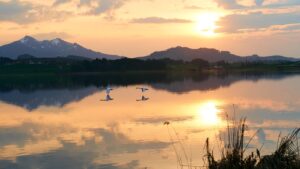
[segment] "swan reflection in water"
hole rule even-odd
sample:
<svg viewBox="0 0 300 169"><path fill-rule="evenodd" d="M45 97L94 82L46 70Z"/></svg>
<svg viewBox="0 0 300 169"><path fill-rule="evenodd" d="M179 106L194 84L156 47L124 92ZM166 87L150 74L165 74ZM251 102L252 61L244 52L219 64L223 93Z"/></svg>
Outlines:
<svg viewBox="0 0 300 169"><path fill-rule="evenodd" d="M104 101L108 102L114 100L109 94L107 94L105 99L104 99L100 101Z"/></svg>
<svg viewBox="0 0 300 169"><path fill-rule="evenodd" d="M114 100L110 95L110 92L113 90L115 90L109 86L107 86L105 90L106 94L106 98L101 100L101 101L105 101L108 102Z"/></svg>
<svg viewBox="0 0 300 169"><path fill-rule="evenodd" d="M148 88L144 87L137 87L136 89L142 90L140 91L143 93L149 90ZM149 98L144 96L143 94L141 98L142 99L138 99L135 101L148 101L149 99Z"/></svg>
<svg viewBox="0 0 300 169"><path fill-rule="evenodd" d="M141 99L137 99L136 101L148 101L150 99L144 96L142 96Z"/></svg>
<svg viewBox="0 0 300 169"><path fill-rule="evenodd" d="M110 95L110 92L115 89L113 89L108 86L107 85L105 92L106 90L106 98L100 101L104 101L108 102L114 100ZM137 101L148 101L149 99L149 98L144 96L143 94L141 98L136 100ZM142 90L140 91L143 93L145 92L150 89L143 87L137 87L136 89Z"/></svg>

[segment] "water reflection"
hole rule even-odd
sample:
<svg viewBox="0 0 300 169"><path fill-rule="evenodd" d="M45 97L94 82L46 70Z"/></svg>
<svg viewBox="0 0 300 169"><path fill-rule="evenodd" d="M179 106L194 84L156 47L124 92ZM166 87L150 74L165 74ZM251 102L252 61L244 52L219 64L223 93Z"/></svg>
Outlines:
<svg viewBox="0 0 300 169"><path fill-rule="evenodd" d="M148 97L142 96L141 99L137 99L136 101L148 101L150 99Z"/></svg>
<svg viewBox="0 0 300 169"><path fill-rule="evenodd" d="M220 116L221 110L219 109L219 105L217 101L207 101L209 102L202 103L199 107L198 111L199 113L199 118L202 124L206 126L219 125L221 125L221 120Z"/></svg>
<svg viewBox="0 0 300 169"><path fill-rule="evenodd" d="M95 93L99 91L98 90L97 88L93 86L89 86L91 87L82 88L70 89L67 88L63 89L41 89L30 91L21 91L17 89L9 91L4 92L0 92L0 101L10 104L13 104L24 108L30 111L36 109L41 106L49 106L62 107L67 104L73 102L79 101L86 97Z"/></svg>
<svg viewBox="0 0 300 169"><path fill-rule="evenodd" d="M137 99L136 101L140 102L144 102L149 100L149 97L147 97L143 95L142 94L141 99ZM144 87L137 87L136 89L140 90L143 94L144 93L149 90L148 88Z"/></svg>
<svg viewBox="0 0 300 169"><path fill-rule="evenodd" d="M100 100L103 101L104 101L108 102L114 100L109 94L107 94L105 99Z"/></svg>
<svg viewBox="0 0 300 169"><path fill-rule="evenodd" d="M52 81L51 78L30 82L24 81L15 82L8 80L0 84L0 168L32 169L37 168L45 169L56 168L72 169L93 168L125 169L144 168L158 168L171 169L176 168L176 156L171 146L170 138L163 122L168 121L175 130L179 139L183 141L188 154L192 154L194 165L201 165L204 153L202 149L206 138L210 137L215 148L217 148L216 136L223 135L225 114L232 112L232 104L236 105L237 116L247 116L249 129L246 138L251 138L255 133L257 129L262 128L255 136L251 146L258 147L264 144L263 154L275 147L279 132L284 135L294 128L300 126L300 94L298 87L300 76L283 74L280 75L234 75L205 77L201 75L173 77L176 75L146 75L142 77L130 78L119 77L115 79L102 77L69 77L57 82ZM107 94L105 89L109 83L113 89L113 98ZM138 87L146 85L150 92L136 92ZM98 100L106 96L103 100L109 100L115 98L113 102L105 103ZM147 100L144 105L135 100Z"/></svg>
<svg viewBox="0 0 300 169"><path fill-rule="evenodd" d="M24 147L15 145L9 145L2 148L1 153L0 168L25 168L29 169L34 168L60 168L81 169L86 167L91 168L124 168L123 164L129 168L133 167L134 168L139 166L139 160L134 160L128 163L120 161L120 165L113 162L109 162L105 163L109 157L121 154L123 155L136 153L139 151L151 149L159 149L167 147L169 143L157 141L138 141L132 140L125 135L111 129L104 129L100 128L98 129L90 129L85 132L90 132L91 136L82 138L82 143L73 143L63 138L55 140L47 140L34 143L27 143ZM134 166L131 165L127 166L133 161L135 161ZM97 160L101 161L96 162Z"/></svg>
<svg viewBox="0 0 300 169"><path fill-rule="evenodd" d="M203 91L216 90L220 88L227 87L235 83L245 81L252 81L257 82L261 80L280 80L289 77L291 77L298 75L291 73L271 74L273 73L265 74L239 74L229 75L225 74L216 76L211 76L195 74L176 74L154 73L142 75L138 74L127 74L123 75L115 74L111 75L77 76L60 76L38 77L33 76L10 77L0 76L0 100L6 103L13 104L26 108L28 110L34 110L41 106L57 106L61 107L67 104L75 101L79 101L88 96L100 90L105 89L107 95L113 90L108 84L125 87L129 85L134 85L147 84L156 90L162 90L178 94L181 94L193 91ZM145 87L135 87L144 92L149 89ZM267 105L271 103L262 103L262 105Z"/></svg>

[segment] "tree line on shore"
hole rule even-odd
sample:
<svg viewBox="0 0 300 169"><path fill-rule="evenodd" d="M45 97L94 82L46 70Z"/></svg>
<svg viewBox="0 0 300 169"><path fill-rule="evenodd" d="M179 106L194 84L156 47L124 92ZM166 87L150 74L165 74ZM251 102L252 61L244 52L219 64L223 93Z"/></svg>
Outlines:
<svg viewBox="0 0 300 169"><path fill-rule="evenodd" d="M15 60L8 58L0 57L0 73L69 73L92 72L113 72L136 71L194 71L201 72L214 71L249 70L265 71L268 70L300 70L300 62L240 62L230 63L223 61L212 63L202 59L195 59L191 61L187 61L167 59L146 60L135 58L123 58L114 60L100 59L88 59L78 56L73 56L50 58L37 58L30 55L22 55Z"/></svg>

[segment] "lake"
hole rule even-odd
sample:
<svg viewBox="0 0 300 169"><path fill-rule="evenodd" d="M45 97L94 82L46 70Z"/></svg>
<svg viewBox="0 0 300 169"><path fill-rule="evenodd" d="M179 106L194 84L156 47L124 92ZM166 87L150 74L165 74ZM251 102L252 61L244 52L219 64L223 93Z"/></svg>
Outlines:
<svg viewBox="0 0 300 169"><path fill-rule="evenodd" d="M235 118L247 117L247 128L246 139L254 138L249 145L249 151L261 148L263 153L269 153L275 149L279 135L284 136L295 128L300 126L300 75L291 73L277 74L273 73L267 74L226 74L210 76L195 74L168 74L158 73L130 74L115 74L68 76L19 76L15 77L5 76L0 76L0 168L27 169L134 169L142 168L153 169L177 169L177 161L176 153L185 162L185 154L191 159L194 166L202 166L205 153L204 148L206 137L210 138L215 154L220 149L227 124L226 117ZM107 98L105 89L108 85L114 89ZM146 87L150 90L142 92L137 87Z"/></svg>

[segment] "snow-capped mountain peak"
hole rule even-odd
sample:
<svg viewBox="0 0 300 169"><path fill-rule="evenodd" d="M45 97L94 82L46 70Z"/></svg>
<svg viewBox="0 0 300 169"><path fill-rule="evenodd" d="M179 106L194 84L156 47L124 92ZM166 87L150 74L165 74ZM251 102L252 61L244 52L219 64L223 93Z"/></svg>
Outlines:
<svg viewBox="0 0 300 169"><path fill-rule="evenodd" d="M20 42L24 44L31 42L37 42L37 40L32 37L28 36L23 37L20 41Z"/></svg>
<svg viewBox="0 0 300 169"><path fill-rule="evenodd" d="M50 41L52 45L58 45L63 41L61 39L57 38L55 39L54 39Z"/></svg>
<svg viewBox="0 0 300 169"><path fill-rule="evenodd" d="M99 58L99 59L103 58L110 59L116 59L120 58L120 56L104 54L105 53L98 52L85 48L82 46L76 43L71 43L63 40L59 38L57 38L50 40L44 40L40 41L30 36L26 36L19 40L6 45L0 46L0 56L4 57L8 57L12 59L16 59L21 55L27 54L40 58L51 58L60 56L61 57L66 57L70 55L80 56L85 57L92 59Z"/></svg>

